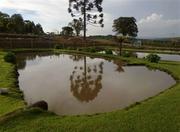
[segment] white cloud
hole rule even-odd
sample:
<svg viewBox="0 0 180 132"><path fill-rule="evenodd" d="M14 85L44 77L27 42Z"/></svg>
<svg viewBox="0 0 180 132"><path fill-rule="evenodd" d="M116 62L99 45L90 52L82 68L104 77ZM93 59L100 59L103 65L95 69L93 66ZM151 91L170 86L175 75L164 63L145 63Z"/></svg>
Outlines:
<svg viewBox="0 0 180 132"><path fill-rule="evenodd" d="M161 37L178 36L180 33L180 19L164 19L163 15L162 14L158 14L155 13L151 14L152 15L145 17L147 18L142 18L142 19L138 21L139 32L139 36L142 37Z"/></svg>
<svg viewBox="0 0 180 132"><path fill-rule="evenodd" d="M67 11L68 5L68 1L66 0L45 0L47 1L41 0L1 0L0 3L0 9L11 9L15 10L19 13L24 14L22 15L26 18L30 17L32 18L28 18L34 21L42 24L46 31L52 31L65 25L72 19L68 13ZM28 12L35 12L35 15L24 13L25 11ZM63 23L65 24L63 25L59 25Z"/></svg>
<svg viewBox="0 0 180 132"><path fill-rule="evenodd" d="M139 22L139 24L153 22L158 21L162 19L163 15L159 14L161 15L154 13L152 14L151 15L146 17L147 18L142 18Z"/></svg>
<svg viewBox="0 0 180 132"><path fill-rule="evenodd" d="M34 21L37 23L41 23L44 28L45 31L54 31L61 30L61 26L62 27L68 24L72 19L73 18L69 15L67 11L68 5L68 0L45 0L47 1L41 0L0 0L0 10L8 11L9 10L16 10L16 12L23 14L23 17ZM138 21L139 35L139 37L157 37L176 36L180 35L180 19L164 19L163 15L161 14L154 13L149 16L145 17ZM122 4L134 1L135 0L113 0L109 2L105 1L103 5L105 9L104 14L105 14L104 21L105 27L103 28L98 28L90 26L88 26L88 34L94 35L95 34L100 34L104 35L108 34L112 34L112 27L113 21L119 14L119 16L123 16L124 12L127 16L132 16L137 17L137 16L134 16L135 12L130 11L128 15L124 11L128 11L126 10L119 11L120 9L124 9L124 6L128 8L128 5L123 5L122 7ZM117 5L122 8L120 8L115 10L110 8L115 7L112 5ZM139 11L138 11L138 18L143 14ZM130 8L137 8L135 7L130 5L129 9ZM156 0L150 0L153 1L158 1Z"/></svg>
<svg viewBox="0 0 180 132"><path fill-rule="evenodd" d="M35 21L37 23L41 23L45 30L46 31L54 31L61 30L61 26L62 27L68 24L72 19L72 18L69 13L68 15L67 9L68 7L68 0L45 0L47 1L41 0L1 0L0 3L0 9L13 9L17 11L19 13L23 14L24 17L31 20ZM105 12L104 11L105 18L106 18L104 23L106 27L104 28L99 28L91 26L88 26L88 34L110 34L112 31L112 20L111 15ZM32 15L32 13L33 12L36 14ZM28 13L29 11L29 15Z"/></svg>

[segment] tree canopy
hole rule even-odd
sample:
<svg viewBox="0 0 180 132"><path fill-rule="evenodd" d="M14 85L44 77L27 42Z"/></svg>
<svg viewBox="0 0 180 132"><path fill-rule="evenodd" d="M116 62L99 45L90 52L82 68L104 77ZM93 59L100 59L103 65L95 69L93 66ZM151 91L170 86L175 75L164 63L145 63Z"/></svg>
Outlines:
<svg viewBox="0 0 180 132"><path fill-rule="evenodd" d="M103 0L69 0L69 6L68 11L71 15L73 17L78 17L79 21L83 21L84 37L85 40L86 38L86 30L87 30L86 28L87 24L94 25L94 24L98 24L102 27L104 27L103 20L104 14L101 12L103 11L102 4Z"/></svg>
<svg viewBox="0 0 180 132"><path fill-rule="evenodd" d="M113 31L117 33L115 34L122 34L123 36L127 36L136 37L138 32L138 28L136 23L136 19L133 17L121 17L119 18L114 20L113 27Z"/></svg>
<svg viewBox="0 0 180 132"><path fill-rule="evenodd" d="M73 28L68 26L66 26L62 28L62 30L60 34L63 36L73 36L74 32L73 34Z"/></svg>
<svg viewBox="0 0 180 132"><path fill-rule="evenodd" d="M73 19L73 21L69 23L69 27L70 25L74 30L76 34L76 36L79 36L81 31L83 30L83 22L77 19Z"/></svg>
<svg viewBox="0 0 180 132"><path fill-rule="evenodd" d="M113 31L116 32L117 35L121 35L123 36L119 36L115 37L115 40L118 41L119 45L119 54L122 55L122 44L125 39L130 36L131 37L136 37L138 32L138 28L136 23L136 19L133 17L119 17L119 18L114 20L113 27Z"/></svg>
<svg viewBox="0 0 180 132"><path fill-rule="evenodd" d="M34 24L34 22L33 21L25 20L23 18L21 14L14 14L11 16L8 15L8 14L0 12L0 33L8 33L25 34L36 34L41 35L39 34L44 34L44 32L42 26L39 24Z"/></svg>

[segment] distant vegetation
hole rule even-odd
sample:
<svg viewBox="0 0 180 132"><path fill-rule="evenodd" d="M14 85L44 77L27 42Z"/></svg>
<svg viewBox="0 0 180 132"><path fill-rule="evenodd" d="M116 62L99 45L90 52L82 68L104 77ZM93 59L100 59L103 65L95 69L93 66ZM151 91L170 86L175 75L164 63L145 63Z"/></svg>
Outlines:
<svg viewBox="0 0 180 132"><path fill-rule="evenodd" d="M69 26L64 26L66 27L62 27L62 30L60 34L61 36L65 36L69 37L73 36L74 32L73 34L73 28Z"/></svg>
<svg viewBox="0 0 180 132"><path fill-rule="evenodd" d="M69 26L72 27L75 32L76 36L79 36L81 31L83 30L83 24L82 20L74 19L73 20L73 21L69 23Z"/></svg>
<svg viewBox="0 0 180 132"><path fill-rule="evenodd" d="M24 20L22 16L20 15L22 14L14 14L11 16L8 15L8 14L0 12L0 33L5 33L22 34L35 34L37 35L44 34L44 32L42 26L40 24L36 24L32 21L28 20Z"/></svg>
<svg viewBox="0 0 180 132"><path fill-rule="evenodd" d="M127 39L123 42L127 44L132 44L136 41L138 41L138 40L142 42L142 47L146 46L153 47L165 47L176 48L180 48L180 38L176 37L178 38L169 38L153 39L146 39L136 38L132 38L128 37L130 38L125 38ZM94 40L106 43L115 43L114 38L116 36L112 35L97 35L95 36L90 36L89 38Z"/></svg>

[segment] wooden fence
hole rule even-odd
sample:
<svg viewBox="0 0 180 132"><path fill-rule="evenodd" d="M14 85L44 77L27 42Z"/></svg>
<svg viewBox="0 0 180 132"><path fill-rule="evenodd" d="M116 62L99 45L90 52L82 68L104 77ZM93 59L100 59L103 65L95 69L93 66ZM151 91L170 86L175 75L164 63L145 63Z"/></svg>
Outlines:
<svg viewBox="0 0 180 132"><path fill-rule="evenodd" d="M55 43L52 38L45 36L28 35L22 35L6 34L0 34L0 48L6 49L21 48L53 48Z"/></svg>

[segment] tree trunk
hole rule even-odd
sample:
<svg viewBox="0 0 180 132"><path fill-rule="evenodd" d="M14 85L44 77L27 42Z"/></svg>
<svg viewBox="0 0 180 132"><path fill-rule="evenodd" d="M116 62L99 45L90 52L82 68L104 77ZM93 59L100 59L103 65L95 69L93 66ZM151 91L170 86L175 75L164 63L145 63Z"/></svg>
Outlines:
<svg viewBox="0 0 180 132"><path fill-rule="evenodd" d="M122 53L122 42L119 42L119 54L121 57Z"/></svg>
<svg viewBox="0 0 180 132"><path fill-rule="evenodd" d="M84 0L84 36L85 46L86 48L86 0Z"/></svg>

